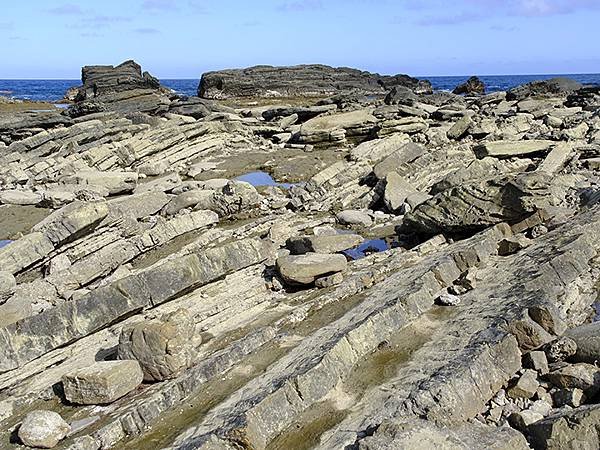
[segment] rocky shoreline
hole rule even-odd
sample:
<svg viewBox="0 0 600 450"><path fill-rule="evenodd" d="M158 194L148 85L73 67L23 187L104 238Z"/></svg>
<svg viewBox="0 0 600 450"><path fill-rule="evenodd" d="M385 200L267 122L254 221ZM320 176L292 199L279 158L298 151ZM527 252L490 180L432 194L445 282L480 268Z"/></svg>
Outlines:
<svg viewBox="0 0 600 450"><path fill-rule="evenodd" d="M73 103L64 111L0 111L0 446L70 449L336 449L437 448L497 450L599 448L600 322L594 321L600 275L600 145L600 88L558 78L486 95L483 83L474 76L454 93L434 91L428 83L404 75L386 76L330 66L257 67L204 74L195 97L177 97L132 60L117 66L91 66L82 69L82 85L66 95Z"/></svg>

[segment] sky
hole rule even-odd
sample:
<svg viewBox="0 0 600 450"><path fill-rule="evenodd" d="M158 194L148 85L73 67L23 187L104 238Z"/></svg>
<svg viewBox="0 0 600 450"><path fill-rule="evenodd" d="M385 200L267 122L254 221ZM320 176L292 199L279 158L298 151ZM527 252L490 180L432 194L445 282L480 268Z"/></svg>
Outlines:
<svg viewBox="0 0 600 450"><path fill-rule="evenodd" d="M588 73L600 73L600 52L597 47L600 36L600 0L134 0L70 1L60 0L0 0L0 41L3 45L0 78L79 79L82 65L105 64L115 65L133 58L152 74L161 78L198 78L205 71L265 64L286 65L313 63L354 67L384 74L406 73L415 76Z"/></svg>

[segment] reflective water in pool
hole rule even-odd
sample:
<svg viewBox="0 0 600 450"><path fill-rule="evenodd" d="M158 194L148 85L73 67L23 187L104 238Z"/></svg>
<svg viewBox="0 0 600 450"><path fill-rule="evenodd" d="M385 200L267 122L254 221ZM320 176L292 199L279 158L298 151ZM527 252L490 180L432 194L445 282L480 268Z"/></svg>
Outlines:
<svg viewBox="0 0 600 450"><path fill-rule="evenodd" d="M366 240L361 244L358 247L344 251L343 253L349 257L354 260L364 258L370 254L375 253L382 252L398 246L398 243L381 238L379 239L374 239Z"/></svg>
<svg viewBox="0 0 600 450"><path fill-rule="evenodd" d="M1 248L11 243L13 241L9 240L0 240L0 248Z"/></svg>
<svg viewBox="0 0 600 450"><path fill-rule="evenodd" d="M280 183L274 180L271 175L265 172L259 171L244 174L234 179L246 182L256 187L263 186L277 186L286 188L290 188L295 184L291 183Z"/></svg>

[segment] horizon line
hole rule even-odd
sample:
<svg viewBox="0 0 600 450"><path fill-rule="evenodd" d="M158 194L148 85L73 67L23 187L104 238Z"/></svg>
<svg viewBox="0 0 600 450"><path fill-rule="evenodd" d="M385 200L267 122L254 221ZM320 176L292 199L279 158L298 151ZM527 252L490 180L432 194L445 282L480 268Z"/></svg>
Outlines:
<svg viewBox="0 0 600 450"><path fill-rule="evenodd" d="M482 77L524 76L551 76L584 75L600 75L600 72L557 72L555 73L525 73L483 74L474 74L430 75L409 75L409 76L420 79L433 78L442 78L451 77L455 78L460 77L469 77L473 76ZM19 77L9 78L0 78L0 81L76 81L81 82L81 78L23 78ZM156 77L160 80L195 80L200 81L201 77L170 77ZM383 76L408 75L401 73L395 74L379 74ZM230 69L221 69L224 70L232 70ZM286 66L278 66L282 68ZM217 72L221 70L214 70Z"/></svg>

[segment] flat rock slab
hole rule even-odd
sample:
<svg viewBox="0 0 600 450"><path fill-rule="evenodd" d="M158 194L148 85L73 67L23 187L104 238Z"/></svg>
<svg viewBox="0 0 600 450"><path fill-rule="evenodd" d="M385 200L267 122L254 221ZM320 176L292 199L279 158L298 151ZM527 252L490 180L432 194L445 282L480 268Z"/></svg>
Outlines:
<svg viewBox="0 0 600 450"><path fill-rule="evenodd" d="M125 360L121 361L107 361L99 362L89 367L80 369L63 377L63 385L66 398L69 402L86 405L105 404L111 403L127 394L139 386L143 379L143 375L139 362L132 360Z"/></svg>
<svg viewBox="0 0 600 450"><path fill-rule="evenodd" d="M316 279L326 274L340 272L344 270L347 266L347 261L345 256L340 254L328 254L308 253L304 255L289 256L278 258L277 265L280 274L287 283L305 285L313 283Z"/></svg>
<svg viewBox="0 0 600 450"><path fill-rule="evenodd" d="M547 140L529 140L527 141L496 141L484 143L476 149L480 152L482 156L503 157L508 157L526 155L533 153L544 152L549 150L558 143Z"/></svg>
<svg viewBox="0 0 600 450"><path fill-rule="evenodd" d="M587 405L568 411L562 411L536 423L529 426L528 431L533 448L547 450L580 449L595 449L600 448L600 436L597 431L598 423L600 423L600 405L595 404L593 405Z"/></svg>

